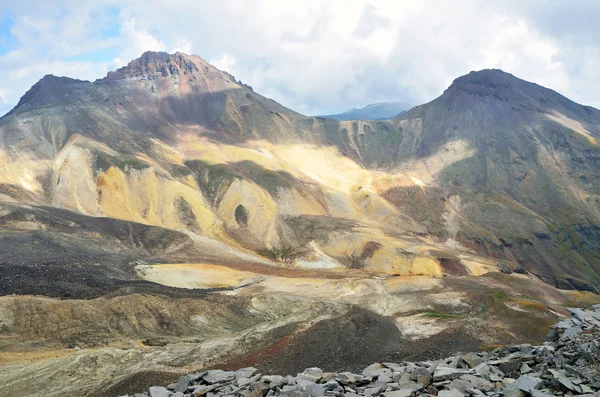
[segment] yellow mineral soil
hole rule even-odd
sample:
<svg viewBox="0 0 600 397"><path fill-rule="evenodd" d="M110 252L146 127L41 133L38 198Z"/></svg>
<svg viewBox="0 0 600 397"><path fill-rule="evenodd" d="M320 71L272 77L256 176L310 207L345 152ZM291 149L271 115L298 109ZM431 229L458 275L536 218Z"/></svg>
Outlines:
<svg viewBox="0 0 600 397"><path fill-rule="evenodd" d="M10 365L28 362L36 362L41 360L52 359L69 355L76 353L78 350L70 349L51 350L43 349L45 350L31 351L16 351L0 352L0 366Z"/></svg>
<svg viewBox="0 0 600 397"><path fill-rule="evenodd" d="M104 171L95 169L95 153L101 153L118 158L118 154L104 145L87 138L73 136L54 160L55 176L55 185L53 193L53 205L95 216L105 216L175 229L183 229L190 228L198 230L207 235L217 234L218 222L194 180L189 178L174 179L153 160L140 155L139 160L148 164L148 167L139 170L132 168L121 169L113 166ZM166 145L156 143L156 151L161 151L164 159L171 161L176 165L182 165L181 160L173 150L169 151ZM195 219L191 220L181 208L183 206L190 209Z"/></svg>
<svg viewBox="0 0 600 397"><path fill-rule="evenodd" d="M262 276L249 272L236 270L223 266L208 264L162 264L158 265L138 265L135 269L139 276L145 280L172 287L193 289L196 288L225 288L238 287L259 280Z"/></svg>
<svg viewBox="0 0 600 397"><path fill-rule="evenodd" d="M461 259L461 264L468 270L471 275L476 276L480 276L489 272L494 271L498 271L496 264L491 262L489 263L482 263L482 262L465 259Z"/></svg>
<svg viewBox="0 0 600 397"><path fill-rule="evenodd" d="M39 158L27 151L15 151L13 155L9 155L3 148L0 148L0 184L13 185L23 189L31 193L36 196L43 196L44 192L40 180L43 176L52 170L52 163L49 159Z"/></svg>
<svg viewBox="0 0 600 397"><path fill-rule="evenodd" d="M581 123L570 118L558 112L554 112L553 114L546 114L547 118L560 124L587 139L589 143L596 146L600 146L600 141L589 132Z"/></svg>
<svg viewBox="0 0 600 397"><path fill-rule="evenodd" d="M235 179L225 193L220 203L218 210L218 215L228 229L237 229L241 228L246 229L256 238L260 241L265 243L269 247L279 246L279 238L276 227L276 222L277 204L267 191L256 184L240 179ZM241 204L247 213L247 224L239 224L235 217L236 210Z"/></svg>

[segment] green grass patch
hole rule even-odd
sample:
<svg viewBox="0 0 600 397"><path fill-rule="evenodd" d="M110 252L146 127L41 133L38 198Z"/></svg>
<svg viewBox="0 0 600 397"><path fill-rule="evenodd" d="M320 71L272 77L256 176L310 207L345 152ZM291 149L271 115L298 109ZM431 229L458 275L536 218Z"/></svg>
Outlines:
<svg viewBox="0 0 600 397"><path fill-rule="evenodd" d="M498 299L499 300L504 300L507 296L506 292L504 290L500 289L498 290L494 290L493 294L494 298Z"/></svg>

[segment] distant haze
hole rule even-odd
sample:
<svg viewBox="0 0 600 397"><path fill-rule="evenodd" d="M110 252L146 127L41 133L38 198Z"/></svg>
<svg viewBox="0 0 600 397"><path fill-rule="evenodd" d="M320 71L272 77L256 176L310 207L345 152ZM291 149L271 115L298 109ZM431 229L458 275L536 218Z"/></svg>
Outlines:
<svg viewBox="0 0 600 397"><path fill-rule="evenodd" d="M408 110L412 107L410 104L402 102L382 102L371 104L359 109L353 108L339 114L325 115L319 116L342 121L351 120L380 120L391 119Z"/></svg>

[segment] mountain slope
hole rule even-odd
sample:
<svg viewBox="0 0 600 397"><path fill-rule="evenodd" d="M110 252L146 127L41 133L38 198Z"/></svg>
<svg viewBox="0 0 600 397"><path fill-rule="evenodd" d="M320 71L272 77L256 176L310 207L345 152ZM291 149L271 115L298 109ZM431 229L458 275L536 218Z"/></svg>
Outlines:
<svg viewBox="0 0 600 397"><path fill-rule="evenodd" d="M580 287L599 284L600 255L600 111L573 102L553 91L522 80L498 70L483 70L458 78L440 97L429 103L415 108L395 119L390 133L365 134L363 154L365 164L392 169L402 169L424 181L426 186L408 189L380 186L379 193L415 219L428 224L429 231L433 234L494 257L509 259L521 270L534 272L546 280L562 285L564 280Z"/></svg>
<svg viewBox="0 0 600 397"><path fill-rule="evenodd" d="M382 120L391 119L397 116L411 108L409 104L402 102L382 102L368 105L360 109L354 108L339 114L325 115L319 117L328 118L341 121L360 120Z"/></svg>
<svg viewBox="0 0 600 397"><path fill-rule="evenodd" d="M256 263L271 261L290 267L363 269L372 272L402 275L480 274L495 269L526 271L562 287L596 290L600 284L598 255L600 251L598 111L574 103L556 93L499 71L480 71L458 78L441 97L388 121L340 121L302 116L264 97L195 56L148 52L128 65L92 83L47 75L29 90L14 109L0 121L0 200L32 206L53 206L95 217L99 216L186 232L195 241L211 241L209 248L188 248L181 255L196 261L214 261L221 244ZM16 224L15 233L30 225Z"/></svg>

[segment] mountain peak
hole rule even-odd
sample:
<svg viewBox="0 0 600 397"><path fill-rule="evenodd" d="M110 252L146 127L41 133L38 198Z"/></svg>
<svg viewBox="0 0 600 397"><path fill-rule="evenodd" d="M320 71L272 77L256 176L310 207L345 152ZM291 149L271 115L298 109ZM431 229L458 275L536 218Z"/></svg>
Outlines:
<svg viewBox="0 0 600 397"><path fill-rule="evenodd" d="M172 54L165 52L146 51L138 58L133 60L127 65L107 74L105 80L112 80L153 75L159 75L163 77L192 73L200 70L201 67L209 65L198 57L192 56L179 52Z"/></svg>
<svg viewBox="0 0 600 397"><path fill-rule="evenodd" d="M444 93L463 92L469 95L480 96L480 97L491 96L501 99L505 99L505 92L512 90L515 86L526 82L517 78L511 74L498 69L485 69L478 71L472 71L468 74L456 78L451 85Z"/></svg>
<svg viewBox="0 0 600 397"><path fill-rule="evenodd" d="M59 98L64 97L77 90L76 86L81 87L91 82L85 80L81 80L63 76L56 76L52 74L48 74L43 77L26 92L20 99L15 108L33 100L36 104L54 102Z"/></svg>

